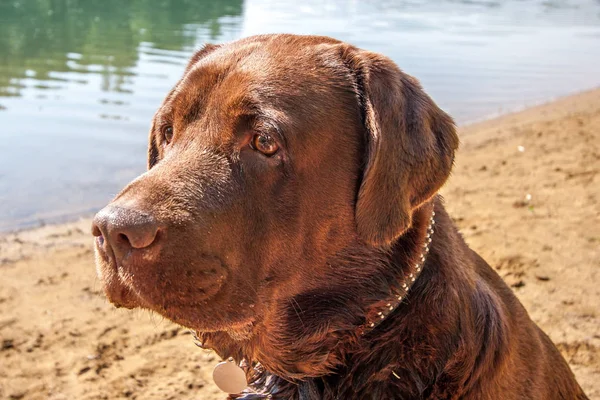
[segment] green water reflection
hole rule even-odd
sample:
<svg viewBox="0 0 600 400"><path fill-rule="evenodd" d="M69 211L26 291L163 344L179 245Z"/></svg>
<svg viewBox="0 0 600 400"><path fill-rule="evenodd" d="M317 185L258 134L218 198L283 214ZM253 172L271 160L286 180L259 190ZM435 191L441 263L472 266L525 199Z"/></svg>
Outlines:
<svg viewBox="0 0 600 400"><path fill-rule="evenodd" d="M139 56L138 50L141 43L152 43L154 48L169 50L180 50L194 44L196 37L186 28L186 24L202 25L207 29L209 39L217 39L221 33L220 16L240 16L242 12L242 0L213 1L207 0L106 0L100 1L78 0L25 0L13 2L0 1L0 96L19 96L23 88L19 81L26 78L36 78L38 89L52 88L53 82L62 79L52 76L51 72L69 72L86 73L90 65L101 66L99 71L103 76L103 89L107 91L124 91L123 83L131 73L130 69L137 64Z"/></svg>

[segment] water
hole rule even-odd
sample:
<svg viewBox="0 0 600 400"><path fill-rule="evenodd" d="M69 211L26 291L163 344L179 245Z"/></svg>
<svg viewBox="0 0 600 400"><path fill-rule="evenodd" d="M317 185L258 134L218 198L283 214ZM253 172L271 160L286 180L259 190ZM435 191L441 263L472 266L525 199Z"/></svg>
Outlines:
<svg viewBox="0 0 600 400"><path fill-rule="evenodd" d="M439 105L462 123L511 110L559 96L600 85L600 1L455 0L371 1L314 0L292 1L268 0L102 0L0 0L0 230L9 230L90 213L107 202L126 183L145 169L146 141L150 119L161 100L180 75L189 55L203 43L227 41L256 33L283 32L330 35L391 57L407 72L417 77Z"/></svg>

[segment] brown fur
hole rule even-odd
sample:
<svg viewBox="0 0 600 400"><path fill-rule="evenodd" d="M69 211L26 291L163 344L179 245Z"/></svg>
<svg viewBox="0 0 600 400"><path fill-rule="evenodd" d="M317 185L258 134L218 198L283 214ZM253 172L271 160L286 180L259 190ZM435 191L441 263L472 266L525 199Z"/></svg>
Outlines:
<svg viewBox="0 0 600 400"><path fill-rule="evenodd" d="M249 391L234 398L333 399L586 399L565 361L545 334L532 322L515 296L483 259L469 249L444 210L442 199L435 194L449 175L458 141L453 122L423 91L416 80L400 71L390 59L322 36L263 35L219 46L209 45L193 56L180 82L170 92L154 118L149 143L149 170L125 188L95 219L98 271L110 300L118 306L148 308L196 331L202 346L213 349L221 356L249 362ZM361 337L358 330L375 304L387 300L420 255L432 205L436 211L435 234L423 271L400 306L374 330ZM249 146L257 133L273 136L281 149L269 158ZM173 125L173 140L168 144L162 133L167 125Z"/></svg>

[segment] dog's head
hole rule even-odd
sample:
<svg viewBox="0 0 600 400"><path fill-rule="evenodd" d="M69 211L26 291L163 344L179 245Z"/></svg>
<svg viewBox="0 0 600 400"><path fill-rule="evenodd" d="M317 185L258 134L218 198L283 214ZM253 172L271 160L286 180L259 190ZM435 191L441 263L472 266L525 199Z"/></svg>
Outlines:
<svg viewBox="0 0 600 400"><path fill-rule="evenodd" d="M357 309L338 307L333 316L322 303L347 304L357 290L351 289L374 272L362 265L374 258L381 260L396 241L410 228L413 212L434 195L448 177L458 141L452 121L423 91L416 80L401 72L390 59L325 37L282 35L249 37L226 45L207 45L193 56L182 78L168 95L153 119L149 142L148 171L129 184L94 220L98 272L109 299L118 306L149 308L184 326L218 337L225 334L234 341L252 343L252 351L261 352L272 337L308 340L308 331L334 329L333 318L343 319L348 326L361 322Z"/></svg>

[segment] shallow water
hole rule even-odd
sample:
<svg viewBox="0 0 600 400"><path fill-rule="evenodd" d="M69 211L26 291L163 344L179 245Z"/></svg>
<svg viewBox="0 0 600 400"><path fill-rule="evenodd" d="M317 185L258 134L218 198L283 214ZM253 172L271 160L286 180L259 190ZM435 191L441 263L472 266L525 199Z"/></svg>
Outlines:
<svg viewBox="0 0 600 400"><path fill-rule="evenodd" d="M99 208L145 168L146 139L150 119L161 100L180 75L190 53L205 42L222 42L257 33L282 32L330 35L391 57L407 72L417 77L439 105L463 123L600 85L600 1L462 0L365 1L317 0L289 1L270 0L224 1L176 0L13 0L0 3L0 230L16 229L85 214Z"/></svg>

